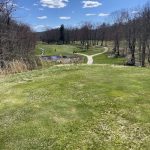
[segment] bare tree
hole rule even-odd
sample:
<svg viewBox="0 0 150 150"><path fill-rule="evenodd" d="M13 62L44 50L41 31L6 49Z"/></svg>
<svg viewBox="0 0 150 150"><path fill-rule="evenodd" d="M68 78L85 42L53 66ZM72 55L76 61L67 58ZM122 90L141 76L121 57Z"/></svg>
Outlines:
<svg viewBox="0 0 150 150"><path fill-rule="evenodd" d="M150 34L150 3L147 3L145 7L144 8L141 13L141 17L140 21L142 29L141 32L142 30L141 35L141 37L142 41L141 39L142 45L141 43L142 47L141 60L141 66L144 67L145 65L146 54L147 53L148 62L150 59L150 48L149 44ZM146 48L147 48L147 52L146 52Z"/></svg>
<svg viewBox="0 0 150 150"><path fill-rule="evenodd" d="M4 67L4 61L10 61L13 59L19 59L23 57L24 58L30 55L33 55L34 53L34 52L36 41L35 35L30 28L30 27L24 24L19 24L15 21L12 18L12 14L14 10L14 5L12 0L0 0L0 64L1 62L0 67Z"/></svg>

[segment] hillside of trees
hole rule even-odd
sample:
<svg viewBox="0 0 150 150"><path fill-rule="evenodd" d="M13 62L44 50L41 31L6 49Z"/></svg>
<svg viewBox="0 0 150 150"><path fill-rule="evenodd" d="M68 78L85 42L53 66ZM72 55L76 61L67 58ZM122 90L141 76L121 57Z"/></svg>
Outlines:
<svg viewBox="0 0 150 150"><path fill-rule="evenodd" d="M11 0L0 0L0 67L3 68L7 66L8 67L9 67L8 63L11 61L13 61L15 59L23 59L21 60L25 63L31 64L30 61L33 61L30 57L34 55L34 53L36 42L36 38L35 34L28 25L20 23L19 23L13 19L12 18L12 14L15 10L15 8ZM27 66L30 67L31 67L31 65Z"/></svg>
<svg viewBox="0 0 150 150"><path fill-rule="evenodd" d="M61 43L70 44L75 44L76 42L80 42L82 46L86 44L91 45L96 45L100 44L102 46L107 46L107 43L112 42L113 42L112 53L117 57L121 56L125 56L129 58L126 64L129 65L133 66L137 63L135 62L138 61L142 67L145 66L145 62L150 63L150 5L148 2L144 7L140 9L136 12L127 11L127 10L118 11L112 14L113 22L114 23L110 24L103 23L100 25L96 26L92 24L87 22L85 23L80 27L75 27L65 28L62 24L59 30L59 28L55 29L48 29L47 31L40 33L38 33L39 40L44 41L42 42L52 43L63 44Z"/></svg>

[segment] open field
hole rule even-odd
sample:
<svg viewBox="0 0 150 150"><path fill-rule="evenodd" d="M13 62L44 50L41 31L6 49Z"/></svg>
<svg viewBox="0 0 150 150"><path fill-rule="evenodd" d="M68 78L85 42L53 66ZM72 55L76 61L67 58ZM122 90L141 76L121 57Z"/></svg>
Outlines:
<svg viewBox="0 0 150 150"><path fill-rule="evenodd" d="M81 48L79 52L87 55L94 55L95 54L104 52L105 49L103 47L99 46L91 46L91 48L90 46L88 50L82 49Z"/></svg>
<svg viewBox="0 0 150 150"><path fill-rule="evenodd" d="M45 55L50 55L48 56L55 55L72 55L74 50L75 52L77 49L77 47L73 45L62 45L48 44L44 43L44 44L40 42L40 43L37 44L36 49L36 55L41 55L41 51L40 48L46 49L45 50L44 56Z"/></svg>
<svg viewBox="0 0 150 150"><path fill-rule="evenodd" d="M76 45L65 45L49 44L39 42L36 47L36 55L41 55L41 51L40 48L46 49L45 50L45 54L43 55L72 55L74 51L75 52L79 52L84 54L91 55L98 53L100 53L104 51L104 48L99 46L90 46L88 50L88 51L84 48L82 46Z"/></svg>
<svg viewBox="0 0 150 150"><path fill-rule="evenodd" d="M108 58L107 54L103 54L101 55L96 56L92 59L94 59L94 64L111 64L120 65L124 65L126 60L125 58L120 58L122 57L118 58L120 57L116 58Z"/></svg>
<svg viewBox="0 0 150 150"><path fill-rule="evenodd" d="M66 45L62 45L52 44L48 44L40 42L36 45L35 54L37 55L41 55L42 53L41 48L45 49L44 50L44 55L49 56L71 56L76 55L72 52L76 51L79 51L80 50L77 46L73 45L68 45L70 44ZM85 59L83 59L83 63L87 63L87 58L83 56L81 56ZM53 65L56 63L51 63L51 65ZM48 62L48 66L50 65ZM45 67L45 62L44 65Z"/></svg>
<svg viewBox="0 0 150 150"><path fill-rule="evenodd" d="M148 150L150 146L150 95L149 91L150 87L150 70L146 68L127 67L106 65L94 65L90 66L84 65L73 65L71 66L55 66L48 69L40 70L13 75L8 76L4 78L0 78L0 149L5 150L19 150L33 149L40 150L47 149L58 150L62 149L73 150L81 149L106 150L114 149L115 150L138 150L136 149Z"/></svg>
<svg viewBox="0 0 150 150"><path fill-rule="evenodd" d="M54 45L50 44L50 45L43 43L38 43L36 47L36 55L41 55L41 51L40 48L46 49L45 50L44 56L45 55L49 55L47 56L55 55L59 56L68 55L73 55L74 50L76 52L77 52L88 55L91 55L104 52L104 47L98 46L92 46L87 50L89 51L87 51L80 46L78 45ZM107 54L101 54L103 55L96 56L92 59L94 59L94 64L112 64L123 65L125 61L125 58L108 58ZM85 56L84 61L85 64L87 62L87 58Z"/></svg>

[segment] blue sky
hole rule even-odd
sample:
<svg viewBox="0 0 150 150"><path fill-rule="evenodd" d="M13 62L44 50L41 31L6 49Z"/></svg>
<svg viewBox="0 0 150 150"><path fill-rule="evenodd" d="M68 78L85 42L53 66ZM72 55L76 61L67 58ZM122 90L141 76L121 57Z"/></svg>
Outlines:
<svg viewBox="0 0 150 150"><path fill-rule="evenodd" d="M123 9L131 8L134 10L133 11L142 6L147 2L150 0L15 0L16 8L16 12L15 12L14 16L18 21L29 24L34 30L39 31L45 30L47 28L54 28L59 26L63 24L67 26L79 26L81 23L86 21L95 23L108 22L110 18L112 12Z"/></svg>

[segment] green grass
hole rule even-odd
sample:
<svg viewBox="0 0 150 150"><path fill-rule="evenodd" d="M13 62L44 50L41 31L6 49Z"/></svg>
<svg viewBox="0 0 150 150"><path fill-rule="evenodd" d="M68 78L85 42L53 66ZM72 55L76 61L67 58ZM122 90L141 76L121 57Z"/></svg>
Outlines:
<svg viewBox="0 0 150 150"><path fill-rule="evenodd" d="M108 55L107 54L104 54L96 56L94 58L94 63L97 64L109 64L122 65L125 63L125 58L108 58Z"/></svg>
<svg viewBox="0 0 150 150"><path fill-rule="evenodd" d="M75 150L79 149L84 150L88 149L99 150L138 150L136 149L148 150L150 146L150 74L150 70L146 68L139 68L115 66L103 65L95 65L91 66L83 65L73 65L75 66L52 67L48 69L41 70L37 70L20 74L12 75L0 79L0 149L5 150L45 150L49 149L56 150Z"/></svg>
<svg viewBox="0 0 150 150"><path fill-rule="evenodd" d="M46 49L45 50L45 55L72 55L74 51L89 55L91 55L103 52L104 50L104 48L96 46L94 46L90 47L88 51L87 51L84 49L79 45L73 45L67 44L69 45L64 45L48 44L40 42L38 43L37 44L36 49L35 53L36 51L36 55L41 55L41 51L40 48Z"/></svg>
<svg viewBox="0 0 150 150"><path fill-rule="evenodd" d="M48 56L55 55L73 55L73 51L77 51L78 49L76 46L72 45L58 45L52 44L54 45L50 44L46 44L46 43L44 44L40 42L39 42L36 47L36 55L41 55L41 52L40 48L46 49L45 50L44 56L45 55L50 55Z"/></svg>
<svg viewBox="0 0 150 150"><path fill-rule="evenodd" d="M95 54L104 52L105 49L102 47L94 46L92 47L91 47L87 50L89 51L82 49L84 50L80 50L80 54L81 53L88 55L94 55Z"/></svg>
<svg viewBox="0 0 150 150"><path fill-rule="evenodd" d="M79 51L79 48L77 46L73 45L64 45L48 44L40 42L38 42L36 46L35 53L37 55L41 55L42 51L41 53L41 48L43 48L45 50L44 55L51 56L67 56L76 55L72 53L75 51ZM56 64L55 63L51 63L47 62L49 63L44 62L44 66L47 65L47 66L52 65ZM83 56L80 56L84 58L83 61L83 63L87 63L87 58Z"/></svg>

